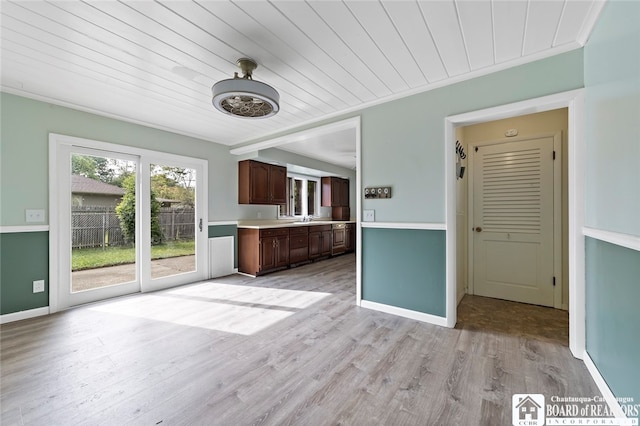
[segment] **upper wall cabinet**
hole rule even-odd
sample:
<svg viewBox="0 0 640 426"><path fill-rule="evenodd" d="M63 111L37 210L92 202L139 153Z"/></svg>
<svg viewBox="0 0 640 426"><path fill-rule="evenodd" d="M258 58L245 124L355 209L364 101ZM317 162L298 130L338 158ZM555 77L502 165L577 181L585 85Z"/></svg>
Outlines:
<svg viewBox="0 0 640 426"><path fill-rule="evenodd" d="M261 204L265 205L274 204L286 204L287 171L286 167L264 163L252 160L239 161L239 181L238 204Z"/></svg>
<svg viewBox="0 0 640 426"><path fill-rule="evenodd" d="M349 180L337 177L324 177L321 179L322 189L322 206L329 207L349 207Z"/></svg>

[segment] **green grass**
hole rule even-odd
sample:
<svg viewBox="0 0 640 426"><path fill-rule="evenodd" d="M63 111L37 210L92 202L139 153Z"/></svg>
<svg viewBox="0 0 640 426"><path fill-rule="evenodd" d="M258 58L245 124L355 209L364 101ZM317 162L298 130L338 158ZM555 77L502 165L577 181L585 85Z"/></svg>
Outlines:
<svg viewBox="0 0 640 426"><path fill-rule="evenodd" d="M135 249L132 247L110 247L105 249L99 248L74 249L72 252L72 271L110 266L133 263L135 262ZM185 240L183 241L173 241L151 247L151 259L157 259L175 257L195 254L194 240Z"/></svg>

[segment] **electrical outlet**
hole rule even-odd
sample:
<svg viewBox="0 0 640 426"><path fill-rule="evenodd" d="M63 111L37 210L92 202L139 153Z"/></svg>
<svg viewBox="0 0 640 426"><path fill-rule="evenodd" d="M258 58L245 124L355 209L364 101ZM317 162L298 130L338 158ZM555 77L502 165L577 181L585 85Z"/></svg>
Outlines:
<svg viewBox="0 0 640 426"><path fill-rule="evenodd" d="M33 293L37 293L44 292L45 290L45 280L35 280L37 281L33 281Z"/></svg>
<svg viewBox="0 0 640 426"><path fill-rule="evenodd" d="M25 212L25 221L29 223L43 223L45 220L45 210L43 209L26 209Z"/></svg>

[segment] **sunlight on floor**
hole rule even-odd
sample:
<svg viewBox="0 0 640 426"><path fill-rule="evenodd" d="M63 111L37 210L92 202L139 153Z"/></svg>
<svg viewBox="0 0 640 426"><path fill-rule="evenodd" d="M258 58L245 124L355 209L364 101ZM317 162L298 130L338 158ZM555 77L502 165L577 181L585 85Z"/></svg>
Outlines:
<svg viewBox="0 0 640 426"><path fill-rule="evenodd" d="M96 311L129 316L243 335L251 335L260 331L327 297L330 293L300 291L227 284L215 282L202 283L105 303L91 308Z"/></svg>

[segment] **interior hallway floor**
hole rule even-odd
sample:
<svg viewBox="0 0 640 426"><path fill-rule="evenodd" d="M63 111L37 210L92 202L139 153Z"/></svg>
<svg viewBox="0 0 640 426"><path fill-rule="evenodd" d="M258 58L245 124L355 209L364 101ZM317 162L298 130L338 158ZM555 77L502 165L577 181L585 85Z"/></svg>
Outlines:
<svg viewBox="0 0 640 426"><path fill-rule="evenodd" d="M563 339L520 314L518 303L501 314L495 309L480 315L484 300L467 298L460 307L460 325L452 330L355 306L355 255L350 254L257 278L235 275L153 293L140 294L99 302L52 315L1 325L1 424L6 425L329 425L511 425L513 393L539 393L562 396L599 395L598 390L582 362L572 357ZM525 323L542 336L510 328L517 323ZM543 316L538 320L547 325L549 319Z"/></svg>

